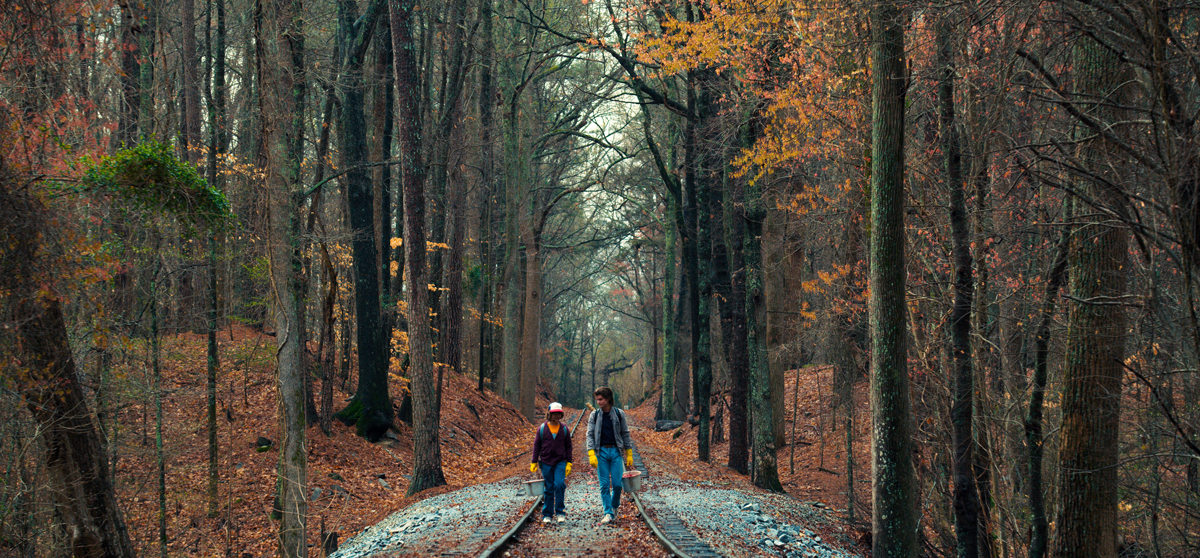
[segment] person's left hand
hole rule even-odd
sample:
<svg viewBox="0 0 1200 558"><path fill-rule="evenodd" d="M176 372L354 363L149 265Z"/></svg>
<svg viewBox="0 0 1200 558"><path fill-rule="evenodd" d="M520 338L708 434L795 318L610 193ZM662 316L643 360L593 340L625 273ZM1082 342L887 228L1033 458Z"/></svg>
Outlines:
<svg viewBox="0 0 1200 558"><path fill-rule="evenodd" d="M538 463L536 462L531 463L529 470L532 473L536 472L538 467Z"/></svg>
<svg viewBox="0 0 1200 558"><path fill-rule="evenodd" d="M633 467L633 456L632 449L626 449L625 462L626 468L628 469Z"/></svg>
<svg viewBox="0 0 1200 558"><path fill-rule="evenodd" d="M565 472L564 476L569 476L571 473L572 468L572 464L571 463L567 463L565 468Z"/></svg>

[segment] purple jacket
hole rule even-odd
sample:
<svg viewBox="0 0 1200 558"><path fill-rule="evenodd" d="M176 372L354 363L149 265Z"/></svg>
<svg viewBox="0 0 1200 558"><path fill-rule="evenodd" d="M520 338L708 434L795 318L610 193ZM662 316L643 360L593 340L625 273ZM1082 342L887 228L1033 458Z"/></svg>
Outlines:
<svg viewBox="0 0 1200 558"><path fill-rule="evenodd" d="M536 431L532 457L532 462L552 466L556 465L561 462L573 463L572 443L570 429L565 424L561 424L557 436L552 435L550 430L544 422Z"/></svg>

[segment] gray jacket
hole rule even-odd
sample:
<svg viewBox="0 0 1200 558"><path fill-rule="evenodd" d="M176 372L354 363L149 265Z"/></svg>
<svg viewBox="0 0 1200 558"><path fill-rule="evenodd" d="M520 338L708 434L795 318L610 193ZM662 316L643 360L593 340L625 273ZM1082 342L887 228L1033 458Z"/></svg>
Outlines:
<svg viewBox="0 0 1200 558"><path fill-rule="evenodd" d="M627 423L627 418L622 410L614 406L610 412L617 448L623 452L627 449L632 449L633 445ZM587 450L593 450L600 447L601 430L599 421L603 413L600 409L596 409L589 415L587 434L586 438L587 442L586 446Z"/></svg>

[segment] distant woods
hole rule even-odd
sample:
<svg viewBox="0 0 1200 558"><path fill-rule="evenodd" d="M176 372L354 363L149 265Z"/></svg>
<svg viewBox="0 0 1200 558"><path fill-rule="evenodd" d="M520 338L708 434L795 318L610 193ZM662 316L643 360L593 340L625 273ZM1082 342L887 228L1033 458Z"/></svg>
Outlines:
<svg viewBox="0 0 1200 558"><path fill-rule="evenodd" d="M869 515L876 555L1043 556L1191 555L1200 551L1195 529L1200 501L1200 322L1197 317L1198 90L1196 6L1179 0L1095 3L1004 0L953 6L897 1L815 4L788 1L499 3L492 0L157 0L96 7L67 0L0 1L6 20L0 27L0 349L4 354L1 448L9 458L0 499L0 541L31 557L70 547L79 556L131 555L131 542L113 491L129 481L155 487L156 553L170 554L177 539L166 528L169 440L161 439L163 339L188 332L208 336L205 410L196 416L209 448L205 499L213 516L221 513L219 418L244 411L279 418L276 502L281 554L303 557L311 521L305 443L341 420L370 442L396 435L398 421L410 422L415 451L410 494L445 483L438 440L446 375L463 375L537 422L540 396L580 408L598 385L612 386L622 407L654 400L659 418L693 423L701 460L716 460L770 490L783 490L776 454L791 440L782 400L784 372L829 364L835 410L851 425L856 390L869 390L872 425L871 489L849 450L841 455L850 521ZM277 408L249 408L232 365L217 358L224 334L236 325L269 334L278 392ZM135 441L154 452L158 470L129 477L120 449Z"/></svg>

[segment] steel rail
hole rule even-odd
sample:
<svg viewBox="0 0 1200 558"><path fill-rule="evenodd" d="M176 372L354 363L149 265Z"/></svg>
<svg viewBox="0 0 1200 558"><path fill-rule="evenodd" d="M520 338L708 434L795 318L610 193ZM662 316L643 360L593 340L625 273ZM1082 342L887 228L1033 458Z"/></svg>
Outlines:
<svg viewBox="0 0 1200 558"><path fill-rule="evenodd" d="M672 542L663 530L651 519L636 492L626 492L633 500L638 511L638 515L649 527L662 546L677 558L692 558L691 556ZM520 518L513 527L480 554L478 558L490 558L498 551L509 543L528 523L538 506L544 500L544 495L538 497L526 512ZM581 412L571 432L573 437L585 413Z"/></svg>
<svg viewBox="0 0 1200 558"><path fill-rule="evenodd" d="M673 554L676 558L691 558L691 556L685 552L672 542L653 520L647 515L639 497L636 492L629 492L638 510L640 516L647 524L663 546Z"/></svg>
<svg viewBox="0 0 1200 558"><path fill-rule="evenodd" d="M514 526L480 554L478 558L491 558L493 554L505 545L520 532L537 509L539 504L543 501L544 495L537 497L530 507L517 521ZM585 413L581 411L571 432L573 437Z"/></svg>

